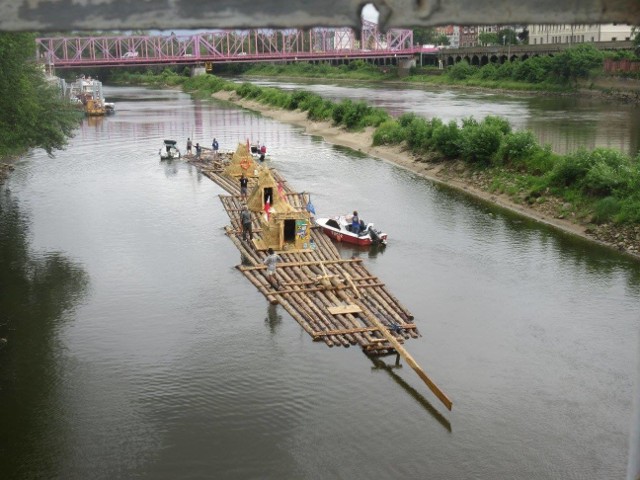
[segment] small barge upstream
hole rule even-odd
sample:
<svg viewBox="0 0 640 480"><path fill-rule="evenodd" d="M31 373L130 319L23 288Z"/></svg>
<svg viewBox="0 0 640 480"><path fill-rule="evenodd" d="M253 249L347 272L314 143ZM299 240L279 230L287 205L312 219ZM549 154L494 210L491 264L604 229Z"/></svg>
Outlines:
<svg viewBox="0 0 640 480"><path fill-rule="evenodd" d="M310 199L303 193L296 193L276 170L255 161L247 147L240 143L235 153L217 154L206 152L198 158L188 157L188 161L199 168L201 172L230 194L219 196L232 224L226 227L226 233L242 254L246 262L237 267L258 290L273 304L280 304L314 340L322 341L329 347L358 345L366 355L373 356L396 354L403 357L439 400L451 411L452 402L422 369L404 347L405 341L420 336L412 314L391 294L381 280L370 273L359 258L343 259L332 242L314 225L306 207ZM268 281L264 262L269 248L275 249L283 261L277 265L278 288ZM252 224L252 238L243 238L241 212L246 206L250 212ZM239 179L244 176L248 181L248 195L242 196Z"/></svg>

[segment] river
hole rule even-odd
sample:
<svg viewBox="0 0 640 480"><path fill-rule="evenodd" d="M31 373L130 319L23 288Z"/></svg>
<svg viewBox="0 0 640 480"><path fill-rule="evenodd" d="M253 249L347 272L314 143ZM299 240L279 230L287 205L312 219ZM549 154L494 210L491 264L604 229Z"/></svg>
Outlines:
<svg viewBox="0 0 640 480"><path fill-rule="evenodd" d="M441 187L395 165L326 143L293 127L223 103L199 101L175 90L157 91L134 87L105 87L107 98L117 103L115 116L86 119L67 149L50 158L38 150L16 162L16 170L0 191L0 335L9 341L0 353L0 453L3 479L247 478L580 479L622 478L626 470L637 360L640 265L629 258ZM375 364L356 348L329 348L313 341L281 307L271 305L235 268L242 259L222 228L229 222L217 195L226 193L186 162L159 162L158 151L164 138L175 138L183 149L188 137L209 147L213 135L226 150L249 137L267 144L273 163L297 190L309 192L318 214L333 214L355 210L389 234L389 245L380 251L340 247L343 256L359 256L414 315L423 337L406 342L406 348L455 403L449 413L404 362L395 369L393 356Z"/></svg>
<svg viewBox="0 0 640 480"><path fill-rule="evenodd" d="M302 80L297 82L257 79L250 82L265 86L276 86L282 89L305 89L337 102L343 99L362 100L386 110L395 116L410 112L428 119L439 118L446 122L453 120L458 121L471 116L479 121L488 115L496 115L507 119L515 130L531 130L542 145L549 144L553 151L564 154L575 151L582 147L590 150L597 147L613 148L635 156L640 152L640 108L634 104L596 96L550 95L464 90L441 87L423 87L407 84L385 85L383 89L355 82L344 84Z"/></svg>

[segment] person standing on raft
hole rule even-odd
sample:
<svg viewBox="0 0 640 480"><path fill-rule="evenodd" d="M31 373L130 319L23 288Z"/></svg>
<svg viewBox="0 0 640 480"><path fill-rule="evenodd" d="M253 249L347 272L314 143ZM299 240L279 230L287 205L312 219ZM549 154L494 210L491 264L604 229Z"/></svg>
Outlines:
<svg viewBox="0 0 640 480"><path fill-rule="evenodd" d="M277 279L276 272L276 267L277 263L283 261L281 257L277 254L276 254L272 248L268 248L268 256L264 259L263 263L267 265L266 274L268 282L277 290L279 289L279 283Z"/></svg>

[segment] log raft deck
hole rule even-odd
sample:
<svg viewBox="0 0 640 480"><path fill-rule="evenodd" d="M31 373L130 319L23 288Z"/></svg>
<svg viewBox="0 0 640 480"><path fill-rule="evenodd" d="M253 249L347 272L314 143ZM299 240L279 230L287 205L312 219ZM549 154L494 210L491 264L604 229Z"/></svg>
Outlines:
<svg viewBox="0 0 640 480"><path fill-rule="evenodd" d="M247 200L240 195L239 179L224 173L232 158L231 153L212 154L206 150L199 160L192 156L185 158L204 174L230 194L219 196L231 222L225 229L228 236L247 261L236 267L272 304L280 304L315 341L323 341L328 347L359 345L365 354L372 356L395 354L401 355L439 400L451 411L452 402L427 375L403 346L406 340L420 336L412 314L389 292L384 283L370 273L359 258L342 258L330 239L316 227L311 228L310 241L311 248L277 252L283 261L277 264L276 275L279 281L279 288L275 289L265 276L266 266L263 262L267 255L262 241L261 218L263 212L251 211L254 241L243 241L240 213ZM308 195L294 192L276 170L270 169L271 176L283 187L281 193L292 207L301 212L306 211ZM249 177L249 193L257 186L258 178ZM258 169L267 167L260 165Z"/></svg>

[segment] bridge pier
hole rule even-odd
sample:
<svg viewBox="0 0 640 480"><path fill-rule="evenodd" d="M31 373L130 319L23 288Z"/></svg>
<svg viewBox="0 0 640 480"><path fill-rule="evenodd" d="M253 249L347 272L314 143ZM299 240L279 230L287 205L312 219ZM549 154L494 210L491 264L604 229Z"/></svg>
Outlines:
<svg viewBox="0 0 640 480"><path fill-rule="evenodd" d="M408 75L411 68L416 66L416 62L415 58L411 58L407 59L401 59L399 60L398 69L398 75L401 77L406 76Z"/></svg>
<svg viewBox="0 0 640 480"><path fill-rule="evenodd" d="M199 65L195 65L191 70L191 76L193 77L206 74L206 70L205 66Z"/></svg>

